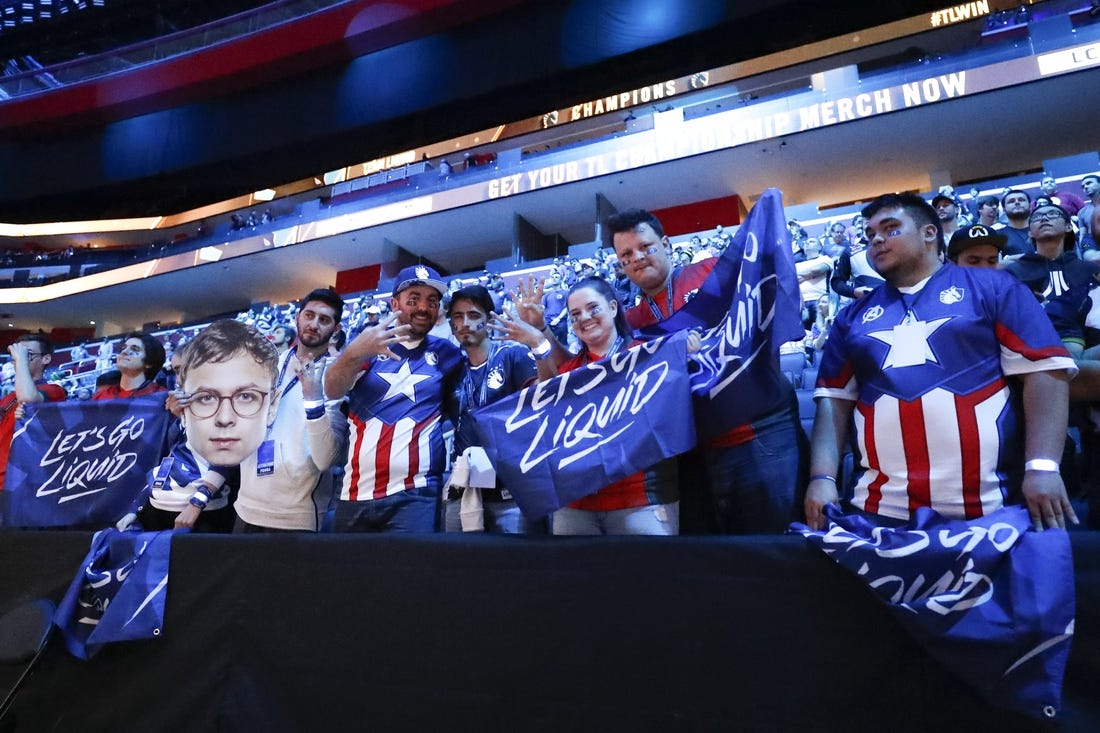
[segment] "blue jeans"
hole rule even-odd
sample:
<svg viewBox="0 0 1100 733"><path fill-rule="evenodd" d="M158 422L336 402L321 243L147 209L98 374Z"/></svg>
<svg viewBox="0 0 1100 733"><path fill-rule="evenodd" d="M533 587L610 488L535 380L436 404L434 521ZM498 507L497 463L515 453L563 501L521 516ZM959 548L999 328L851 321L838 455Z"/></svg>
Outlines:
<svg viewBox="0 0 1100 733"><path fill-rule="evenodd" d="M803 494L808 468L808 445L797 419L770 426L759 431L754 439L744 444L729 447L705 449L703 453L709 490L713 501L718 531L725 534L784 533L791 521L801 518L800 498Z"/></svg>
<svg viewBox="0 0 1100 733"><path fill-rule="evenodd" d="M437 493L431 488L411 489L379 499L359 501L338 501L332 524L332 532L382 532L405 533L432 533L436 531Z"/></svg>
<svg viewBox="0 0 1100 733"><path fill-rule="evenodd" d="M655 505L601 512L564 507L554 512L551 517L551 533L555 535L649 535L672 536L679 534L679 505L677 501L665 504Z"/></svg>
<svg viewBox="0 0 1100 733"><path fill-rule="evenodd" d="M507 501L491 501L483 503L485 533L494 534L546 534L540 522L530 522L523 514L514 500ZM450 533L461 533L460 500L446 500L444 504L444 531Z"/></svg>

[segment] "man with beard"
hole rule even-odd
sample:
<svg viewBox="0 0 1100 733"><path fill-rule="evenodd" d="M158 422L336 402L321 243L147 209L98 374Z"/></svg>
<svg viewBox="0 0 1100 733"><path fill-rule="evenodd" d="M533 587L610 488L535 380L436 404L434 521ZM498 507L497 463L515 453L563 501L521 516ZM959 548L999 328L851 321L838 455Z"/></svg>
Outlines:
<svg viewBox="0 0 1100 733"><path fill-rule="evenodd" d="M521 390L537 381L536 359L529 349L515 342L490 340L490 318L493 314L493 300L488 290L479 285L472 285L453 292L447 312L450 327L466 356L457 394L459 410L455 428L453 455L457 460L467 449L481 445L470 414L475 410ZM480 489L479 494L470 494L477 490L461 485L451 485L444 502L444 530L448 532L475 531L482 529L487 532L502 534L529 533L534 527L522 515L516 502L498 480L496 487ZM468 514L477 515L471 529L466 527ZM456 467L451 480L458 481L459 471Z"/></svg>
<svg viewBox="0 0 1100 733"><path fill-rule="evenodd" d="M290 348L296 336L295 330L286 326L280 325L273 328L271 340L280 354L285 354Z"/></svg>
<svg viewBox="0 0 1100 733"><path fill-rule="evenodd" d="M1011 189L1002 196L1001 205L1007 220L1007 225L998 228L999 232L1007 237L1007 243L1004 252L1006 258L1015 259L1021 255L1035 252L1035 247L1030 238L1029 218L1031 211L1031 201L1030 196L1026 191Z"/></svg>
<svg viewBox="0 0 1100 733"><path fill-rule="evenodd" d="M267 438L256 452L242 462L240 491L235 506L237 517L233 532L242 533L297 531L317 531L319 522L314 496L331 495L331 467L344 450L348 424L340 409L340 400L324 401L323 381L329 343L338 326L344 301L333 289L314 289L302 299L296 319L297 344L280 354L275 389L278 395L277 411L267 431Z"/></svg>
<svg viewBox="0 0 1100 733"><path fill-rule="evenodd" d="M957 204L954 198L941 192L933 198L931 203L938 215L945 238L949 239L957 228L959 211Z"/></svg>
<svg viewBox="0 0 1100 733"><path fill-rule="evenodd" d="M435 269L421 265L402 269L396 278L392 302L393 314L356 337L329 368L324 380L328 398L349 397L350 450L340 497L332 526L336 532L434 532L445 461L442 422L444 409L453 422L455 389L462 372L462 352L449 341L428 335L437 320L446 286Z"/></svg>

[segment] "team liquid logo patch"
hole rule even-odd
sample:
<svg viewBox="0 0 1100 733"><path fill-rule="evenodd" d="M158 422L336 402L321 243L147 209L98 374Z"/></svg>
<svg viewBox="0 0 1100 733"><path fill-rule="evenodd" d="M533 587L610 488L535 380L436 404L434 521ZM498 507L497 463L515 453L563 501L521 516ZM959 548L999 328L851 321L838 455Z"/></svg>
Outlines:
<svg viewBox="0 0 1100 733"><path fill-rule="evenodd" d="M685 304L694 298L698 294L698 289L694 289L686 293L683 297L683 301Z"/></svg>
<svg viewBox="0 0 1100 733"><path fill-rule="evenodd" d="M418 266L415 270L416 277L419 279L426 280L430 277L428 270L422 266Z"/></svg>
<svg viewBox="0 0 1100 733"><path fill-rule="evenodd" d="M953 286L940 292L939 299L942 304L951 305L961 302L963 300L965 291L962 289Z"/></svg>
<svg viewBox="0 0 1100 733"><path fill-rule="evenodd" d="M438 363L438 355L434 352L430 351L425 354L425 360L428 365L432 366L436 366Z"/></svg>
<svg viewBox="0 0 1100 733"><path fill-rule="evenodd" d="M884 309L880 306L875 306L869 309L862 315L862 323L865 324L876 320L883 315Z"/></svg>
<svg viewBox="0 0 1100 733"><path fill-rule="evenodd" d="M488 373L487 380L487 385L490 390L499 390L505 383L503 371L498 365Z"/></svg>

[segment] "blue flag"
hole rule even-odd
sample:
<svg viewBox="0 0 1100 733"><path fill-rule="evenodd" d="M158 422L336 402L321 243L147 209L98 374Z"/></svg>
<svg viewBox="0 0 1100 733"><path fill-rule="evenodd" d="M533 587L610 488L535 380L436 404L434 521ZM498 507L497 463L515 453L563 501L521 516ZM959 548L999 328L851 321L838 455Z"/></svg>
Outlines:
<svg viewBox="0 0 1100 733"><path fill-rule="evenodd" d="M537 519L623 478L694 447L695 437L691 412L687 408L690 397L684 334L635 347L530 387L474 412L475 427L504 487L511 491L524 515Z"/></svg>
<svg viewBox="0 0 1100 733"><path fill-rule="evenodd" d="M843 515L835 505L825 507L829 525L821 532L796 523L790 527L867 583L930 654L980 692L991 703L1039 718L1054 718L1061 706L1063 677L1075 623L1075 593L1073 567L1068 533L1063 530L1030 531L1031 521L1025 507L1011 506L975 520L947 520L929 508L918 508L914 520L901 528L877 528L861 515Z"/></svg>
<svg viewBox="0 0 1100 733"><path fill-rule="evenodd" d="M75 657L90 659L104 643L152 638L162 633L167 588L172 531L154 532L121 532L112 528L95 533L89 551L57 610L54 621L61 631L68 649Z"/></svg>
<svg viewBox="0 0 1100 733"><path fill-rule="evenodd" d="M792 256L790 235L786 225L781 192L773 188L765 191L737 231L732 241L691 300L669 318L641 330L640 337L649 338L679 331L707 329L700 352L691 357L702 367L692 378L692 392L702 399L712 400L737 392L736 399L723 400L721 407L725 425L744 423L770 409L776 398L766 389L755 389L754 372L775 369L780 345L789 341L802 340L805 334L801 319L802 301Z"/></svg>
<svg viewBox="0 0 1100 733"><path fill-rule="evenodd" d="M33 527L112 524L124 514L145 485L147 471L159 463L165 435L171 416L164 408L165 397L163 393L134 399L27 404L23 422L17 428L12 444L3 494L7 502L5 525L16 527Z"/></svg>

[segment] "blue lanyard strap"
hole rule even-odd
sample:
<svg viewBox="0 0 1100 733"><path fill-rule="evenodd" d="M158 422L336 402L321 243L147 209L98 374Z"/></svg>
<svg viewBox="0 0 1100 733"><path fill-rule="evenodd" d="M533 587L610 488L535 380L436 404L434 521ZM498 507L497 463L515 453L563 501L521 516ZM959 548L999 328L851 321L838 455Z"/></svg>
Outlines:
<svg viewBox="0 0 1100 733"><path fill-rule="evenodd" d="M668 316L664 315L654 300L647 295L646 300L651 311L658 322L670 316L674 313L673 305L674 295L674 288L675 270L668 278L666 289L666 304Z"/></svg>

